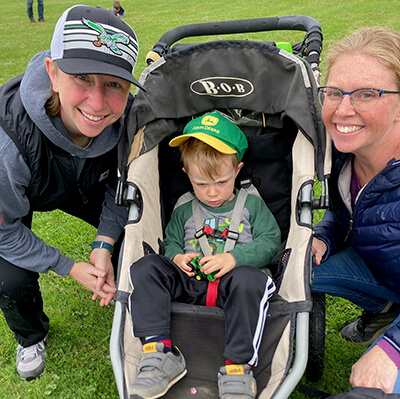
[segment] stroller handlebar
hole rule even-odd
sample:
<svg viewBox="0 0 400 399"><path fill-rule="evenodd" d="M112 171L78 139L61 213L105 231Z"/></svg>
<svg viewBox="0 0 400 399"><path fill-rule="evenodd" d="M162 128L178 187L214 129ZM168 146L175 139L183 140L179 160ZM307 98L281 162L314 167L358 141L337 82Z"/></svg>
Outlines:
<svg viewBox="0 0 400 399"><path fill-rule="evenodd" d="M178 41L184 38L199 36L209 36L213 35L242 33L268 31L281 30L295 30L307 32L305 39L309 45L307 46L305 54L306 60L308 56L313 55L312 63L319 63L319 59L322 49L322 44L323 38L321 24L315 19L305 15L292 15L290 16L272 17L240 20L205 23L201 23L185 25L167 31L153 47L153 52L157 53L161 57L167 54L172 45Z"/></svg>

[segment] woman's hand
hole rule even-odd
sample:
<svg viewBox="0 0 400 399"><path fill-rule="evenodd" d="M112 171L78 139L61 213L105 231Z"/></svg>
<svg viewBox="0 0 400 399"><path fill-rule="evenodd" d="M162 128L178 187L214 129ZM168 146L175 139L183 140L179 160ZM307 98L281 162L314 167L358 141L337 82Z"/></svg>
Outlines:
<svg viewBox="0 0 400 399"><path fill-rule="evenodd" d="M104 271L105 273L104 277L99 277L96 286L96 290L101 290L104 284L107 283L110 285L115 286L114 277L114 271L113 266L111 260L110 252L106 249L102 248L96 248L92 250L90 257L91 264L97 268Z"/></svg>
<svg viewBox="0 0 400 399"><path fill-rule="evenodd" d="M323 241L316 238L313 238L312 245L312 251L315 257L316 264L319 265L321 262L323 257L327 250L327 246L326 245Z"/></svg>
<svg viewBox="0 0 400 399"><path fill-rule="evenodd" d="M376 345L371 350L366 353L352 366L352 370L350 378L350 382L353 387L358 386L374 388L378 388L382 390L386 393L392 393L398 375L398 371L397 367L382 348Z"/></svg>
<svg viewBox="0 0 400 399"><path fill-rule="evenodd" d="M96 284L96 290L92 298L94 300L100 297L100 306L107 305L113 299L113 295L110 299L109 296L105 298L96 294L96 292L102 292L105 285L114 288L114 294L116 290L113 265L111 259L111 254L109 250L105 248L94 248L90 255L90 261L93 266L100 270L104 271L104 276L102 275L98 276ZM113 245L115 244L115 241L109 237L100 235L96 236L96 241L103 241Z"/></svg>
<svg viewBox="0 0 400 399"><path fill-rule="evenodd" d="M88 263L84 262L80 262L74 264L68 275L89 290L93 292L92 300L100 298L100 306L108 305L113 298L116 290L114 280L110 281L107 277L107 272ZM98 289L99 284L99 280L106 282L101 285L101 289Z"/></svg>

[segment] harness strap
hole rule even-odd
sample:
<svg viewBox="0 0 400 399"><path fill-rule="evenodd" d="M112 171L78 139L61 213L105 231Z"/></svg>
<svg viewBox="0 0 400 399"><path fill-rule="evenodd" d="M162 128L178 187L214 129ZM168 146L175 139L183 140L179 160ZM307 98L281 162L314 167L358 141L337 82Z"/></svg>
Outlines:
<svg viewBox="0 0 400 399"><path fill-rule="evenodd" d="M173 211L173 212L180 206L193 200L195 197L194 193L193 193L189 191L184 194L180 196L175 204Z"/></svg>
<svg viewBox="0 0 400 399"><path fill-rule="evenodd" d="M206 302L206 306L216 306L216 301L218 294L218 288L220 280L219 278L214 281L209 281L208 284Z"/></svg>
<svg viewBox="0 0 400 399"><path fill-rule="evenodd" d="M199 202L197 198L192 199L192 210L195 226L196 232L199 232L203 227L203 222L200 211L200 207ZM209 256L212 255L211 250L206 237L203 233L198 238L199 243L202 251L205 256Z"/></svg>
<svg viewBox="0 0 400 399"><path fill-rule="evenodd" d="M239 235L239 226L243 212L244 207L248 194L247 190L242 188L239 192L232 215L229 228L226 242L224 248L224 253L225 253L233 249L235 245Z"/></svg>

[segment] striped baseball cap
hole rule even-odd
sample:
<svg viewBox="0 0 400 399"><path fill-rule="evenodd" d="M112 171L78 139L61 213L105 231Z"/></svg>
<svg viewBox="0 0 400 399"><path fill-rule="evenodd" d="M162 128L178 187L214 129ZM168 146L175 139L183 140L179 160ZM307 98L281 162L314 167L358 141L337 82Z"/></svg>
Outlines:
<svg viewBox="0 0 400 399"><path fill-rule="evenodd" d="M143 89L133 75L135 65L138 57L139 45L137 37L133 29L124 21L103 8L80 5L76 5L65 10L56 25L51 44L51 58L56 61L59 68L66 74L101 74L115 76L126 80Z"/></svg>

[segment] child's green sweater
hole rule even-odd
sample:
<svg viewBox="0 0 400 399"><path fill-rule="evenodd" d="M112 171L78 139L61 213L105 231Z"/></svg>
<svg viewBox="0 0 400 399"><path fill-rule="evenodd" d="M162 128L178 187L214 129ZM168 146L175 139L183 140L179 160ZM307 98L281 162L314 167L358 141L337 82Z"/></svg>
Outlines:
<svg viewBox="0 0 400 399"><path fill-rule="evenodd" d="M237 266L244 265L249 265L261 268L269 265L276 254L281 243L280 229L272 213L261 199L253 195L248 195L245 203L239 228L239 237L234 249L228 251L234 256ZM203 257L198 240L194 237L196 230L192 212L192 204L190 200L176 208L166 229L166 237L164 241L166 251L165 255L172 260L175 255L191 252L198 253ZM200 209L204 224L221 232L228 227L237 197L237 194L234 199L225 203L220 207L210 207L200 202ZM219 238L209 237L208 240L213 253L223 253L224 241Z"/></svg>

